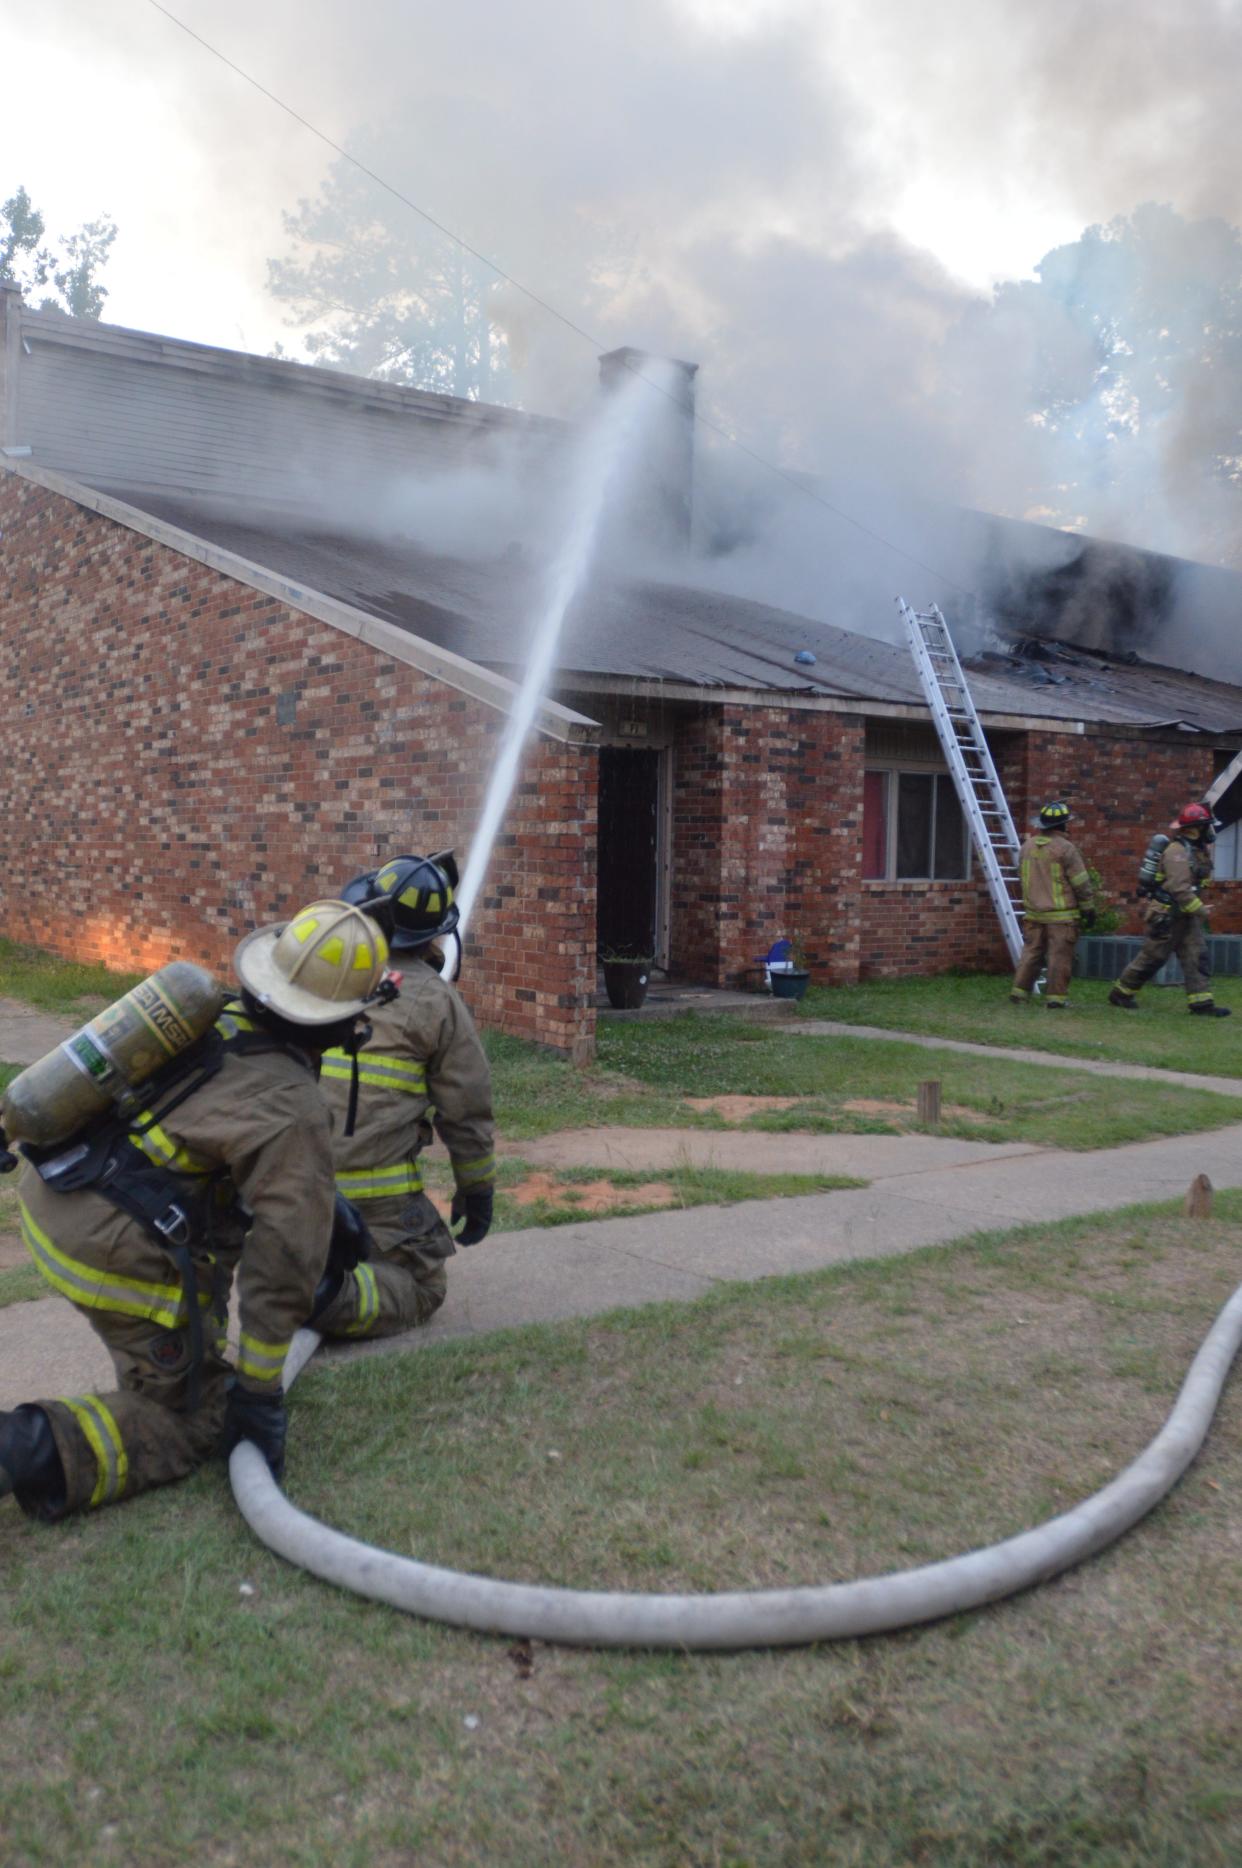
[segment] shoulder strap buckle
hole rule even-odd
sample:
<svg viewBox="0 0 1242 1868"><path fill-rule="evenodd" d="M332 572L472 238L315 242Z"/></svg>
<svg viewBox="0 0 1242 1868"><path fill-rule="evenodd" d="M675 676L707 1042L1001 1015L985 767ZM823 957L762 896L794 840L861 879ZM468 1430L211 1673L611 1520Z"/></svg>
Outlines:
<svg viewBox="0 0 1242 1868"><path fill-rule="evenodd" d="M177 1247L188 1246L193 1238L188 1215L177 1202L171 1202L162 1214L152 1216L151 1223L155 1229L170 1246Z"/></svg>

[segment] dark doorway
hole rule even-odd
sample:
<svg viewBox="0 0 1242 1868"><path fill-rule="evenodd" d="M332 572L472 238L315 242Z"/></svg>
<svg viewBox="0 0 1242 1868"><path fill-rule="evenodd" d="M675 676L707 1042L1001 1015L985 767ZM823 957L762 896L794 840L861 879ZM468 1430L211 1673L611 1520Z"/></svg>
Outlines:
<svg viewBox="0 0 1242 1868"><path fill-rule="evenodd" d="M601 747L599 781L597 938L600 951L651 957L657 950L657 911L660 751L630 748Z"/></svg>

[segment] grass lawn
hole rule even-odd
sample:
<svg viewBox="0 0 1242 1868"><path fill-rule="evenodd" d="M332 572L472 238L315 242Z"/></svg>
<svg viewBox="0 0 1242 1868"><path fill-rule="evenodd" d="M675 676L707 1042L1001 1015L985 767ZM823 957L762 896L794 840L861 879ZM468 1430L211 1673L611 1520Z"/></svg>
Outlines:
<svg viewBox="0 0 1242 1868"><path fill-rule="evenodd" d="M599 1096L591 1079L546 1059L532 1061L561 1087L544 1102L526 1083L523 1095L504 1073L504 1048L496 1056L496 1102L507 1135L531 1134L571 1125L570 1098L577 1104L579 1122L668 1123L720 1126L719 1118L690 1109L682 1099L732 1093L797 1096L798 1107L756 1115L752 1126L766 1129L869 1132L915 1127L913 1104L920 1079L939 1078L946 1112L937 1133L979 1140L1028 1142L1075 1149L1103 1148L1151 1136L1225 1125L1242 1119L1242 1107L1231 1098L1156 1083L1116 1082L1004 1060L940 1053L888 1041L800 1036L773 1025L691 1015L676 1018L600 1026L599 1077L609 1093ZM868 1110L867 1105L895 1103L900 1110Z"/></svg>
<svg viewBox="0 0 1242 1868"><path fill-rule="evenodd" d="M0 995L22 1000L43 1011L85 1019L135 985L145 974L126 974L113 972L100 965L71 963L34 948L0 938Z"/></svg>
<svg viewBox="0 0 1242 1868"><path fill-rule="evenodd" d="M683 1163L658 1173L592 1168L534 1169L516 1157L505 1157L498 1164L494 1227L500 1232L570 1224L596 1218L613 1218L706 1204L727 1205L749 1200L802 1196L869 1185L865 1180L838 1174L752 1173ZM424 1158L424 1176L429 1192L450 1198L454 1180L446 1158Z"/></svg>
<svg viewBox="0 0 1242 1868"><path fill-rule="evenodd" d="M988 1610L894 1637L797 1651L701 1656L561 1650L423 1625L308 1580L254 1543L234 1512L219 1465L180 1486L60 1527L37 1527L0 1505L0 1671L7 1706L0 1739L8 1859L18 1863L289 1864L373 1868L645 1864L1074 1868L1231 1865L1242 1856L1242 1601L1237 1588L1242 1402L1235 1382L1200 1459L1169 1500L1114 1549L1047 1587ZM703 1300L311 1368L293 1397L288 1492L300 1505L364 1538L455 1566L574 1586L690 1590L819 1582L930 1560L1021 1530L1105 1483L1156 1431L1242 1259L1242 1197L1224 1196L1211 1223L1149 1209L981 1238L903 1258L726 1289Z"/></svg>
<svg viewBox="0 0 1242 1868"><path fill-rule="evenodd" d="M1009 976L948 974L929 979L884 980L842 989L811 988L803 1002L804 1015L1004 1046L1014 1046L1228 1076L1242 1076L1242 979L1221 979L1216 988L1220 1003L1235 1006L1235 1018L1214 1021L1189 1016L1183 989L1145 987L1136 1014L1108 1006L1109 982L1074 980L1067 1013L1050 1013L1037 1002L1019 1008L1008 1004Z"/></svg>

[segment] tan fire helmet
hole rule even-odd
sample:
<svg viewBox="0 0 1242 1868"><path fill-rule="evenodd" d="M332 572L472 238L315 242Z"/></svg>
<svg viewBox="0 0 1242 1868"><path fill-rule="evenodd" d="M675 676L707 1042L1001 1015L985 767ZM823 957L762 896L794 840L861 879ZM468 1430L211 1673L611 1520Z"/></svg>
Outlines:
<svg viewBox="0 0 1242 1868"><path fill-rule="evenodd" d="M387 942L373 919L342 900L320 900L303 907L286 923L257 928L240 942L234 954L234 971L244 987L263 1005L292 1022L309 1026L328 1024L362 1012L375 995L384 976L388 955Z"/></svg>

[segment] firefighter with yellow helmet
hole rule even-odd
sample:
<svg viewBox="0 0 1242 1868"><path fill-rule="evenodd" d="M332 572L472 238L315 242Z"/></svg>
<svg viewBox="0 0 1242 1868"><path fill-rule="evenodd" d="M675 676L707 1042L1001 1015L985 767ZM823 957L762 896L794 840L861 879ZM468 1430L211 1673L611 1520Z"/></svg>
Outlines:
<svg viewBox="0 0 1242 1868"><path fill-rule="evenodd" d="M418 1158L436 1134L448 1150L456 1185L451 1218L463 1222L455 1242L466 1247L483 1239L492 1224L495 1174L494 1133L489 1065L467 1007L451 983L440 975L440 943L455 935L459 914L454 898L458 871L451 851L431 857L397 856L349 882L341 893L380 921L401 974L400 997L375 1011L370 1038L360 1051L356 1122L350 1135L346 1119L351 1089L350 1060L337 1051L326 1054L319 1083L333 1115L333 1148L338 1192L353 1210L358 1248L330 1272L316 1298L313 1328L328 1336L353 1338L398 1332L426 1322L445 1299L445 1259L455 1251L454 1236L425 1192Z"/></svg>
<svg viewBox="0 0 1242 1868"><path fill-rule="evenodd" d="M1070 816L1068 806L1058 799L1044 804L1039 814L1039 828L1024 839L1019 858L1023 903L1023 949L1015 972L1010 995L1011 1003L1028 1003L1040 972L1046 968L1047 988L1044 1003L1049 1011L1066 1008L1075 948L1080 929L1089 930L1095 923L1094 897L1086 862L1066 833Z"/></svg>
<svg viewBox="0 0 1242 1868"><path fill-rule="evenodd" d="M386 944L376 922L342 901L317 901L284 924L257 929L239 943L233 961L242 996L226 1003L216 1023L120 1104L71 1137L42 1147L26 1140L19 1192L22 1235L51 1288L68 1297L107 1346L117 1373L114 1391L30 1402L0 1416L0 1495L12 1491L28 1514L48 1519L114 1501L186 1475L217 1449L251 1439L280 1477L286 1437L282 1368L292 1336L307 1314L327 1257L334 1202L328 1115L315 1083L320 1054L330 1046L345 1054L365 1033L365 1014L388 993ZM241 1334L235 1365L226 1356L227 1304L236 1273Z"/></svg>

